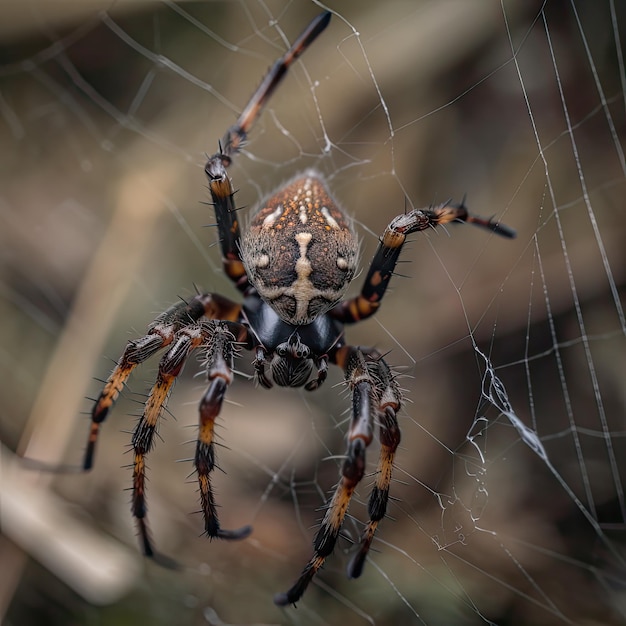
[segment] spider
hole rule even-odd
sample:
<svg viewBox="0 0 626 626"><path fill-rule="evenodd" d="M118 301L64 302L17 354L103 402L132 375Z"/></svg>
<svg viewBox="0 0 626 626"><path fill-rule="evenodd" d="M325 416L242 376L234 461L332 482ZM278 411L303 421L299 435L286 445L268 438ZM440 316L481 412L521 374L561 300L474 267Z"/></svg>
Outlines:
<svg viewBox="0 0 626 626"><path fill-rule="evenodd" d="M376 529L386 512L395 454L401 439L397 416L404 400L394 375L378 349L347 344L343 327L368 318L378 310L408 234L456 221L471 222L506 237L515 237L514 231L497 222L470 214L463 204L446 203L426 209L413 209L392 219L381 238L358 296L342 299L357 270L359 244L350 219L334 201L320 173L309 169L276 191L257 208L246 231L242 233L234 198L234 189L227 170L266 103L290 67L327 26L332 15L326 11L315 18L282 57L275 62L233 126L229 128L205 167L218 230L224 271L242 295L243 303L237 303L217 293L200 293L167 309L150 324L145 336L130 341L94 404L83 470L92 468L99 430L134 368L165 347L156 379L132 436L132 510L144 554L166 565L172 562L156 552L149 534L146 509L146 456L153 447L156 427L174 383L191 354L198 349L203 355L208 385L199 405L199 428L194 460L206 536L230 540L243 540L253 531L249 525L231 531L221 527L210 481L215 464L214 426L233 375L233 359L242 348L252 353L256 383L262 387L302 387L311 392L324 383L330 363L342 368L351 396L352 413L341 474L314 541L313 555L289 591L275 595L276 605L296 604L328 556L332 553L352 497L366 470L366 451L377 427L381 446L368 508L369 520L347 569L350 579L361 575Z"/></svg>

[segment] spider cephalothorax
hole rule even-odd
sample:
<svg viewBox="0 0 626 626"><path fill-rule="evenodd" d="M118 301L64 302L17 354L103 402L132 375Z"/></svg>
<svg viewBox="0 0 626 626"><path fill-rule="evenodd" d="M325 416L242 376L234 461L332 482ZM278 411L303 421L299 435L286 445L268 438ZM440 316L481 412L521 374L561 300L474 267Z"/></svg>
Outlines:
<svg viewBox="0 0 626 626"><path fill-rule="evenodd" d="M346 344L344 327L375 314L384 296L407 235L454 221L472 222L503 236L515 236L506 226L469 214L464 204L447 203L426 209L413 209L392 219L380 240L358 296L342 299L357 269L358 243L350 221L335 203L320 174L310 170L290 181L267 199L254 214L246 232L241 233L231 180L226 172L262 108L292 63L328 25L331 13L321 13L270 70L235 124L224 134L219 151L208 159L205 169L214 206L225 273L243 295L242 304L215 293L200 293L187 302L180 302L156 318L143 338L130 341L95 403L83 469L91 469L99 428L134 368L165 347L156 379L132 436L133 466L132 509L145 555L169 562L154 551L147 527L145 457L152 448L157 424L173 385L193 351L202 351L208 384L199 406L199 430L194 460L206 533L211 538L243 539L252 531L249 526L227 531L220 526L210 480L215 464L214 424L233 376L233 357L243 349L252 352L257 382L266 389L275 384L314 390L325 381L329 363L342 368L351 397L352 415L347 435L347 447L340 478L315 539L313 556L289 591L274 598L277 605L295 603L334 548L351 499L364 474L366 450L377 427L381 446L368 508L369 519L348 568L349 577L359 577L377 527L386 511L395 453L401 437L396 416L402 405L402 395L390 368L376 349Z"/></svg>

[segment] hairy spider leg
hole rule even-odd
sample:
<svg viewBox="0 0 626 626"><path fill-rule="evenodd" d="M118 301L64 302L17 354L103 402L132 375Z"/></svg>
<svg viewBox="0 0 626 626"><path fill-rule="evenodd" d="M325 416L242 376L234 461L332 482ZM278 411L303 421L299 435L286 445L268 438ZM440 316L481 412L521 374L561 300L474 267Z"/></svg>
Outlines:
<svg viewBox="0 0 626 626"><path fill-rule="evenodd" d="M224 359L232 359L232 343L239 339L245 341L249 340L247 330L235 320L227 321L217 320L209 317L219 312L238 319L240 306L230 302L231 308L229 312L222 307L211 307L195 319L189 318L187 323L176 331L170 342L170 347L161 359L156 380L145 403L144 410L133 432L132 438L133 460L132 513L136 520L144 554L167 566L175 566L174 562L156 553L150 539L147 521L146 492L146 456L152 449L159 418L166 406L172 387L192 352L198 348L206 350L207 375L209 382L209 387L200 405L200 426L194 463L198 476L206 532L212 537L239 539L246 537L252 531L248 526L233 532L221 530L217 519L209 477L214 465L213 438L213 426L220 409L224 391L232 379L232 374ZM209 304L217 297L211 294L198 295L195 300ZM237 333L237 339L231 329Z"/></svg>
<svg viewBox="0 0 626 626"><path fill-rule="evenodd" d="M368 503L368 512L369 518L362 535L358 550L348 564L347 573L350 578L358 578L361 574L378 525L386 514L395 455L401 439L401 434L396 415L401 406L401 392L388 364L380 357L371 367L375 366L375 378L380 396L378 410L379 432L379 438L381 446L375 477L375 482Z"/></svg>
<svg viewBox="0 0 626 626"><path fill-rule="evenodd" d="M359 575L377 525L385 513L388 497L394 454L400 439L394 412L400 409L401 395L388 367L376 350L344 346L336 351L333 362L344 369L346 381L352 393L352 417L348 435L348 447L339 482L328 505L319 530L314 540L314 553L294 585L286 592L275 595L274 602L280 606L294 604L301 598L309 584L334 548L352 497L365 472L365 459L366 449L372 441L374 420L379 419L383 435L380 460L378 465L379 471L369 504L370 520L364 534L360 549L349 572L353 578Z"/></svg>
<svg viewBox="0 0 626 626"><path fill-rule="evenodd" d="M93 466L97 441L101 425L105 420L135 367L146 360L161 349L171 344L178 331L185 326L197 321L203 316L212 319L239 320L241 306L218 294L198 294L188 302L182 301L172 306L162 313L149 325L147 334L139 339L130 340L94 404L91 414L91 424L82 469L88 472Z"/></svg>
<svg viewBox="0 0 626 626"><path fill-rule="evenodd" d="M236 340L234 335L226 324L219 322L215 324L213 332L206 346L206 369L209 385L199 405L200 425L194 462L197 473L206 534L211 538L235 540L246 538L252 531L251 525L235 530L225 530L220 527L210 476L215 466L214 431L215 420L219 414L226 391L233 379L232 362L234 355L233 345ZM248 331L242 326L240 336Z"/></svg>
<svg viewBox="0 0 626 626"><path fill-rule="evenodd" d="M219 151L210 157L204 166L215 211L224 270L226 274L241 292L246 293L250 286L244 265L239 256L240 225L237 215L232 183L226 172L232 161L233 156L238 152L245 141L248 133L268 100L282 80L292 64L308 47L327 26L331 17L331 12L325 12L315 17L286 53L274 63L245 107L235 124L227 130L219 146Z"/></svg>
<svg viewBox="0 0 626 626"><path fill-rule="evenodd" d="M146 401L143 413L134 430L132 437L133 459L132 513L136 520L144 554L155 559L165 565L174 565L155 552L150 541L147 520L146 493L145 489L146 469L145 458L153 447L156 428L176 378L181 372L188 357L192 351L209 341L211 328L200 323L193 323L177 331L171 342L171 346L164 355L159 364L157 378Z"/></svg>
<svg viewBox="0 0 626 626"><path fill-rule="evenodd" d="M245 140L249 131L265 105L271 97L292 64L328 26L331 18L331 13L327 11L316 16L294 42L284 55L275 62L268 72L242 112L236 123L227 130L222 141L223 156L230 157L238 151Z"/></svg>
<svg viewBox="0 0 626 626"><path fill-rule="evenodd" d="M329 314L343 323L355 323L371 316L377 311L384 296L406 240L407 235L455 221L468 222L487 229L499 235L513 239L516 235L514 230L501 223L469 213L464 203L458 204L449 202L427 209L414 209L392 219L381 238L359 296L338 303Z"/></svg>

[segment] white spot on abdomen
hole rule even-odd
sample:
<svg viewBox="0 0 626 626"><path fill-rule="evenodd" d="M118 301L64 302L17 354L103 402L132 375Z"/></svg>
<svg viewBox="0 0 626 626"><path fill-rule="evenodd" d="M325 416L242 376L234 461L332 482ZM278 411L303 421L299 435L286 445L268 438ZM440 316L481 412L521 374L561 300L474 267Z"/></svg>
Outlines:
<svg viewBox="0 0 626 626"><path fill-rule="evenodd" d="M280 203L275 210L264 218L262 225L264 227L272 227L276 221L282 214L284 210L284 206Z"/></svg>
<svg viewBox="0 0 626 626"><path fill-rule="evenodd" d="M322 214L324 217L328 225L332 228L338 230L340 229L339 225L336 220L332 217L327 207L323 206L321 210Z"/></svg>

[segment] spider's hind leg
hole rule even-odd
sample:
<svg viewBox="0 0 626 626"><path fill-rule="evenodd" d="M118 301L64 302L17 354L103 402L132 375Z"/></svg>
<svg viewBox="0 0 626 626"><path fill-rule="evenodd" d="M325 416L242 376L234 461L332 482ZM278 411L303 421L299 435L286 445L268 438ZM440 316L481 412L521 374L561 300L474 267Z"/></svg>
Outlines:
<svg viewBox="0 0 626 626"><path fill-rule="evenodd" d="M175 333L170 347L161 359L156 380L146 401L143 413L134 429L132 437L133 465L131 510L136 521L140 539L144 554L167 566L172 566L176 564L156 553L150 539L147 521L146 490L146 456L152 450L159 419L167 402L170 393L176 379L181 372L187 359L192 352L207 341L210 330L207 324L194 323L186 326Z"/></svg>
<svg viewBox="0 0 626 626"><path fill-rule="evenodd" d="M187 326L196 322L202 317L213 319L237 320L240 314L241 306L218 294L204 293L195 296L187 302L181 301L172 306L158 316L149 326L147 334L138 339L130 340L95 402L91 414L91 425L83 465L85 471L92 469L100 426L105 420L135 367L148 359L161 349L170 345L173 341L178 331Z"/></svg>
<svg viewBox="0 0 626 626"><path fill-rule="evenodd" d="M233 352L233 344L236 340L231 328L236 332L239 340L247 338L246 329L236 322L203 320L184 327L177 332L168 351L164 355L159 364L157 379L149 394L143 413L133 432L132 443L134 458L133 467L132 512L136 520L144 554L167 566L174 563L155 552L149 536L146 501L146 469L145 458L152 448L158 420L165 406L173 385L192 352L197 349L205 349L207 374L209 385L200 404L200 425L194 465L197 471L206 532L209 536L227 539L243 539L252 531L248 526L234 531L221 530L218 520L209 476L215 465L213 437L215 419L219 413L225 392L233 377L230 366Z"/></svg>
<svg viewBox="0 0 626 626"><path fill-rule="evenodd" d="M233 539L243 539L251 533L251 526L245 526L236 530L226 530L221 528L218 518L210 477L215 465L214 425L219 414L226 391L233 379L232 366L235 338L225 323L217 323L212 334L205 346L207 351L205 363L209 385L199 405L200 424L194 462L197 473L205 531L210 538Z"/></svg>
<svg viewBox="0 0 626 626"><path fill-rule="evenodd" d="M401 392L393 374L384 359L381 357L368 364L373 371L380 398L378 408L379 435L381 447L378 464L375 475L375 483L370 495L368 506L369 520L363 532L358 550L353 557L348 566L347 571L349 578L357 578L361 575L377 526L386 514L395 455L401 439L401 434L396 415L401 405Z"/></svg>
<svg viewBox="0 0 626 626"><path fill-rule="evenodd" d="M381 450L376 481L369 503L370 520L363 535L360 549L348 568L349 577L359 577L378 523L385 516L394 457L400 439L400 435L395 415L401 404L400 390L388 366L376 350L344 346L335 353L333 361L344 369L346 381L352 391L352 418L348 435L348 447L339 482L333 495L314 541L314 553L294 585L285 593L277 594L274 599L276 604L283 606L297 602L334 548L352 497L365 472L366 461L365 457L366 449L373 439L373 426L376 420L380 421L381 435Z"/></svg>

